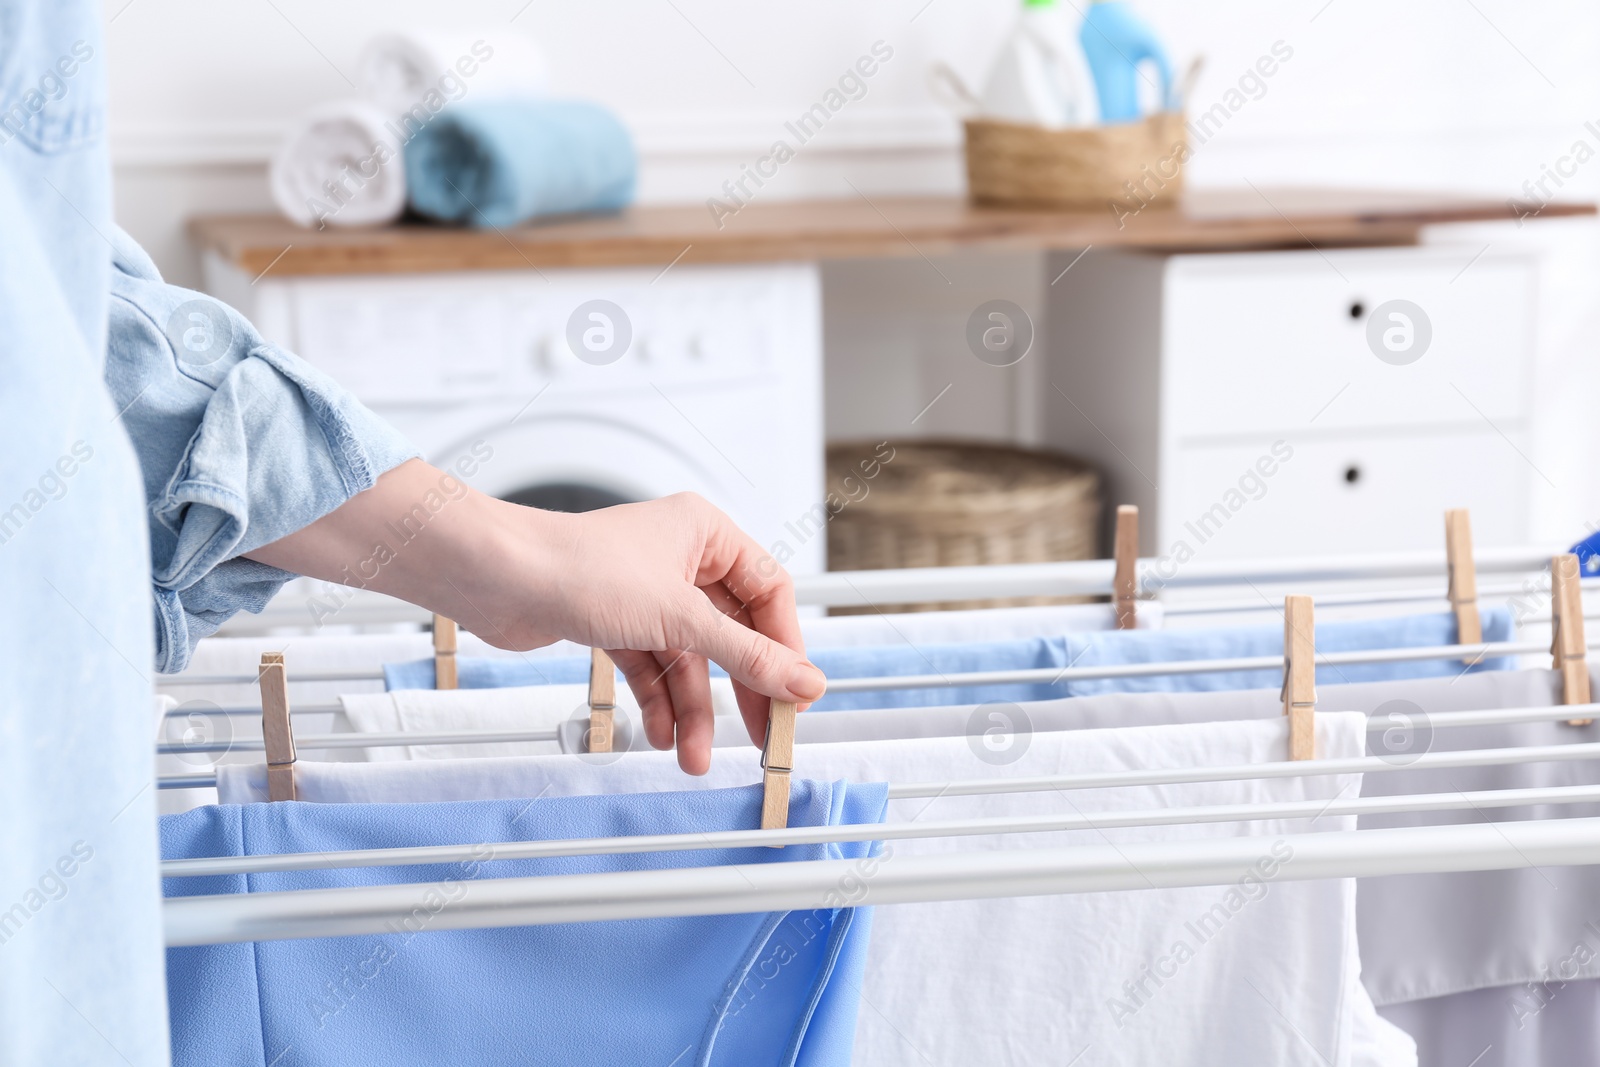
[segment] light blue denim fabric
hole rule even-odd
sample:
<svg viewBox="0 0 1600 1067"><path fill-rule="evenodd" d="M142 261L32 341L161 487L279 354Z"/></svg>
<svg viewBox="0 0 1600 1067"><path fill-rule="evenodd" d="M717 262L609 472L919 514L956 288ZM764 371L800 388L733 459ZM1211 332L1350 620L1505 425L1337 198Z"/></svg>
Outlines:
<svg viewBox="0 0 1600 1067"><path fill-rule="evenodd" d="M156 1067L168 1061L152 753L149 557L136 459L102 381L110 255L110 195L103 129L105 71L97 5L89 0L0 0L0 598L0 970L0 1065L115 1064Z"/></svg>
<svg viewBox="0 0 1600 1067"><path fill-rule="evenodd" d="M152 754L151 664L178 670L196 639L239 608L257 606L287 575L231 559L319 517L411 453L405 443L314 371L266 345L230 312L234 345L199 369L180 365L160 325L192 294L164 286L147 259L111 222L109 169L104 138L105 66L97 5L88 0L0 0L0 596L0 1022L0 1065L121 1063L157 1067L168 1062ZM156 588L160 656L151 623L151 580Z"/></svg>
<svg viewBox="0 0 1600 1067"><path fill-rule="evenodd" d="M110 229L114 249L106 380L139 457L148 502L156 613L156 665L163 672L184 668L194 644L239 610L259 611L292 574L242 558L243 554L299 530L373 484L381 473L418 454L405 438L308 363L264 340L243 316L208 296L164 283L146 253L121 230Z"/></svg>

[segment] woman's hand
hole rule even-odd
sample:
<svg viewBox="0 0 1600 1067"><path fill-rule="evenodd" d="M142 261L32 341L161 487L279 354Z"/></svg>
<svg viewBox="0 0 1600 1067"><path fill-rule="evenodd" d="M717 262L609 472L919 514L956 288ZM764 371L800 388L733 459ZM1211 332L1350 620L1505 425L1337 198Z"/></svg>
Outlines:
<svg viewBox="0 0 1600 1067"><path fill-rule="evenodd" d="M721 512L693 493L573 515L535 510L488 497L416 459L384 474L375 486L301 531L250 553L251 558L289 571L384 592L446 615L496 647L524 651L563 638L608 650L642 706L645 734L655 748L678 747L680 767L698 775L708 770L713 726L707 660L721 664L733 679L739 706L753 742L763 742L770 697L806 704L822 696L826 680L804 657L791 580L776 562ZM375 542L385 543L388 552L374 553Z"/></svg>

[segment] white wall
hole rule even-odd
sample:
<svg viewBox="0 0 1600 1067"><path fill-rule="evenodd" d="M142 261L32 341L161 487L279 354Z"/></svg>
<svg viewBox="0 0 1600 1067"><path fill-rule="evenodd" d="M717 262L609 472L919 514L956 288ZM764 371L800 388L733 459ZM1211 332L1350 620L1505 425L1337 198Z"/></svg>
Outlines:
<svg viewBox="0 0 1600 1067"><path fill-rule="evenodd" d="M1198 150L1188 173L1196 185L1352 185L1473 191L1496 197L1519 196L1581 138L1600 150L1600 75L1600 5L1581 0L1137 0L1178 56L1208 59L1190 110L1211 108L1277 40L1294 49L1293 57ZM960 189L959 130L926 91L927 64L941 58L977 82L1012 17L1018 0L819 0L783 5L731 0L459 0L448 7L451 23L487 37L523 31L544 45L560 91L600 99L618 110L636 132L643 159L641 198L648 202L703 201L782 133L782 123L808 107L880 38L896 50L869 88L759 194L765 198L915 191ZM195 285L199 268L181 230L191 213L267 208L263 162L293 116L318 100L346 94L360 44L374 31L398 24L438 25L441 7L421 0L247 0L106 0L118 217L176 281ZM928 396L962 373L963 416L935 408L912 429L1028 439L1033 425L1014 378L975 376L942 328L963 323L975 300L1004 295L1027 307L1039 297L1029 257L983 257L947 266L948 283L919 261L830 267L826 286L839 314L829 328L829 387L836 435L870 434L910 416L872 403L873 389L886 381ZM1600 283L1595 227L1588 224L1504 228L1481 239L1550 247L1540 373L1551 407L1537 461L1548 476L1540 523L1562 533L1600 516L1600 479L1587 471L1598 442L1573 376L1592 381ZM1600 157L1566 181L1562 196L1594 199L1600 191Z"/></svg>
<svg viewBox="0 0 1600 1067"><path fill-rule="evenodd" d="M1294 48L1294 58L1197 154L1190 176L1198 183L1326 183L1468 189L1509 197L1600 117L1600 7L1582 0L1330 0L1143 0L1139 5L1181 58L1204 54L1208 66L1194 96L1195 111L1208 107L1278 39ZM849 106L761 195L772 198L852 194L846 178L865 191L956 190L960 181L957 124L932 101L924 81L930 60L945 59L976 83L1011 19L1017 0L818 0L785 6L737 0L459 0L449 6L451 25L476 28L485 37L524 32L544 45L559 91L600 99L617 109L636 131L645 160L641 193L645 201L702 201L782 132L782 122L810 106L848 65L880 38L896 50L863 99ZM422 0L250 0L106 0L113 131L123 221L175 275L193 281L196 268L177 231L184 213L265 204L260 167L287 124L314 101L347 94L361 44L372 32L398 24L439 25L440 5ZM1599 161L1574 183L1585 195L1600 190Z"/></svg>

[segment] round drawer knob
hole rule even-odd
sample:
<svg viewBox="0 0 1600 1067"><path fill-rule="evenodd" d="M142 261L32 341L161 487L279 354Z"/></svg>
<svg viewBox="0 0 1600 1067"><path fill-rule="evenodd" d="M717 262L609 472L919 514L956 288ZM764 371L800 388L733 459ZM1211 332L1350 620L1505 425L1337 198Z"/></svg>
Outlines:
<svg viewBox="0 0 1600 1067"><path fill-rule="evenodd" d="M1364 303L1359 300L1354 300L1350 305L1348 311L1350 318L1355 321L1359 321L1365 316L1366 310Z"/></svg>
<svg viewBox="0 0 1600 1067"><path fill-rule="evenodd" d="M1361 467L1352 463L1346 467L1343 473L1343 479L1349 485L1355 485L1359 483L1363 475Z"/></svg>

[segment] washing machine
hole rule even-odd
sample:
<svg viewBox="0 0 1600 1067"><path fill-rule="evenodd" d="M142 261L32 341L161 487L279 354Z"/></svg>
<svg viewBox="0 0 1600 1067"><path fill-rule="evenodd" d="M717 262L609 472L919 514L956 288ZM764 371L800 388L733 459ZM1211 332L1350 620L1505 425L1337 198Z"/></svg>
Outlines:
<svg viewBox="0 0 1600 1067"><path fill-rule="evenodd" d="M720 507L798 575L824 571L826 534L813 517L824 493L820 281L814 264L449 273L262 278L253 285L233 266L213 257L205 263L208 289L249 314L264 334L322 369L405 433L431 464L464 472L464 480L488 494L529 505L573 512L693 490Z"/></svg>

